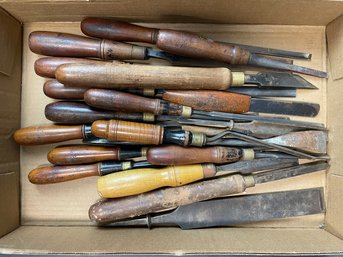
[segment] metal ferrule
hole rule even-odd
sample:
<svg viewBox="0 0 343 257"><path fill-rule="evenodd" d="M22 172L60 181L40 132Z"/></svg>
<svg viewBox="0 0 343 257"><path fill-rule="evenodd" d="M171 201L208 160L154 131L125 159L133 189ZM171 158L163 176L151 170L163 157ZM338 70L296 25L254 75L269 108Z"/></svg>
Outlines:
<svg viewBox="0 0 343 257"><path fill-rule="evenodd" d="M246 176L242 177L244 178L244 183L246 188L253 187L255 186L255 181L253 176Z"/></svg>
<svg viewBox="0 0 343 257"><path fill-rule="evenodd" d="M254 160L255 158L255 151L252 149L242 149L242 160Z"/></svg>
<svg viewBox="0 0 343 257"><path fill-rule="evenodd" d="M192 136L191 143L190 145L195 146L203 146L206 142L206 135L202 133L194 132L192 132Z"/></svg>
<svg viewBox="0 0 343 257"><path fill-rule="evenodd" d="M232 75L231 86L243 86L245 81L245 74L242 72L232 72Z"/></svg>
<svg viewBox="0 0 343 257"><path fill-rule="evenodd" d="M82 129L83 139L92 139L97 138L92 134L91 129L91 124L86 124L82 126Z"/></svg>
<svg viewBox="0 0 343 257"><path fill-rule="evenodd" d="M181 116L186 118L190 118L192 114L192 108L187 106L182 106L182 111Z"/></svg>
<svg viewBox="0 0 343 257"><path fill-rule="evenodd" d="M151 96L149 97L154 96L155 96L155 89L145 88L143 90L143 95L146 96Z"/></svg>
<svg viewBox="0 0 343 257"><path fill-rule="evenodd" d="M155 115L151 113L143 113L143 121L146 121L151 122L155 121Z"/></svg>

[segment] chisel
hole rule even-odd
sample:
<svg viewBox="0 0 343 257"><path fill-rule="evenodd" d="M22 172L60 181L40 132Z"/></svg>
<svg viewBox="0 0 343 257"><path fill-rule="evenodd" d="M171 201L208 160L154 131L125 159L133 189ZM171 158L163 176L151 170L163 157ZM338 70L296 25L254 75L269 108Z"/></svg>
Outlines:
<svg viewBox="0 0 343 257"><path fill-rule="evenodd" d="M83 33L89 36L119 41L142 42L154 44L160 49L168 52L174 54L187 57L208 59L228 63L232 65L247 65L291 71L319 77L327 78L327 73L325 72L285 63L271 59L262 55L252 53L238 46L216 42L207 38L188 32L164 29L150 28L117 21L109 19L93 18L87 18L81 22L81 29Z"/></svg>
<svg viewBox="0 0 343 257"><path fill-rule="evenodd" d="M168 115L178 115L186 117L190 117L194 114L199 114L206 115L206 112L214 111L234 113L259 112L266 113L282 114L302 116L308 116L312 117L317 115L320 108L319 104L300 102L280 101L265 99L252 98L249 96L227 92L211 91L205 91L201 90L193 91L182 90L178 91L167 91L161 96L164 100L140 96L126 92L104 89L90 89L85 92L84 97L85 102L89 105L101 109L112 110L124 112L145 112L157 115L167 114Z"/></svg>
<svg viewBox="0 0 343 257"><path fill-rule="evenodd" d="M136 217L150 213L166 210L193 203L215 198L244 192L246 188L253 187L257 184L293 177L319 171L326 170L329 166L326 162L318 161L287 168L259 173L252 175L242 175L238 174L226 176L182 186L180 187L162 189L142 194L138 196L133 196L117 199L102 200L92 205L89 210L89 216L92 221L101 224L107 224L119 220ZM201 165L201 170L210 170L214 171L214 165Z"/></svg>
<svg viewBox="0 0 343 257"><path fill-rule="evenodd" d="M160 214L148 215L144 217L114 222L106 225L106 227L123 227L142 226L147 227L172 226L179 227L184 230L191 229L213 227L232 226L261 221L267 221L276 219L300 216L318 214L325 212L325 201L323 195L323 188L312 188L308 189L245 195L217 199L194 203L187 205L181 206L172 211L166 212Z"/></svg>
<svg viewBox="0 0 343 257"><path fill-rule="evenodd" d="M256 151L253 149L244 149L228 147L222 147L218 146L201 148L191 147L171 146L133 147L105 147L99 146L73 145L71 146L64 146L57 147L48 152L47 158L50 163L57 165L70 165L83 164L113 160L123 160L138 157L145 157L148 162L154 165L181 165L199 163L228 163L243 160L248 160L264 158L274 158L287 159L296 158L291 155L276 152L260 151Z"/></svg>

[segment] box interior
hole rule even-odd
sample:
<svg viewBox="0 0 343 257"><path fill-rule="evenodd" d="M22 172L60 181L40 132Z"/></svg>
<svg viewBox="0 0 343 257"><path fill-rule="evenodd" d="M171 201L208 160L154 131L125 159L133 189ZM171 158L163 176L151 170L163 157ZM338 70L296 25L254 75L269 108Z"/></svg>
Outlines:
<svg viewBox="0 0 343 257"><path fill-rule="evenodd" d="M1 28L0 51L3 57L0 61L1 105L0 117L3 121L1 127L1 163L0 178L1 202L0 217L4 222L0 222L0 248L2 252L13 253L169 253L177 254L194 253L330 253L343 252L343 229L342 222L343 208L340 204L343 193L340 157L343 143L339 130L343 122L338 116L342 107L340 102L343 91L340 84L343 73L341 36L343 32L343 3L319 1L309 5L307 1L217 1L210 3L205 1L135 1L125 4L121 1L0 1L0 6L4 9L0 13ZM47 164L46 154L54 145L18 148L11 138L14 130L20 127L49 124L44 115L44 106L52 100L43 95L42 86L45 80L34 73L33 64L39 56L29 51L27 41L29 33L35 30L46 30L80 34L79 21L86 16L109 16L132 22L144 22L146 26L188 30L219 40L276 48L310 52L313 56L311 62L295 60L295 64L331 72L328 80L304 76L320 90L298 90L297 100L320 103L322 109L316 118L299 119L324 123L329 127L330 170L326 173L320 172L296 178L260 185L244 193L277 191L325 186L328 213L309 216L249 224L235 228L222 228L186 231L175 228L133 229L99 229L89 222L87 214L88 207L98 199L95 177L53 185L41 186L32 185L27 179L28 172L39 165ZM56 240L48 240L50 234Z"/></svg>

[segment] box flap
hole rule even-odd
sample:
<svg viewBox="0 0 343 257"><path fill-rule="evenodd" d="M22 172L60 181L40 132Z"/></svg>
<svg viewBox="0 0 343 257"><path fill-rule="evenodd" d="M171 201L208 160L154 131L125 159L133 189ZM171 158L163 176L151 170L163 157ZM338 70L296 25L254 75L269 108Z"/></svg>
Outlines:
<svg viewBox="0 0 343 257"><path fill-rule="evenodd" d="M333 80L335 80L339 79L343 77L343 22L343 15L342 15L336 19L328 25L326 30L327 34L328 50L328 54L331 67L331 75Z"/></svg>

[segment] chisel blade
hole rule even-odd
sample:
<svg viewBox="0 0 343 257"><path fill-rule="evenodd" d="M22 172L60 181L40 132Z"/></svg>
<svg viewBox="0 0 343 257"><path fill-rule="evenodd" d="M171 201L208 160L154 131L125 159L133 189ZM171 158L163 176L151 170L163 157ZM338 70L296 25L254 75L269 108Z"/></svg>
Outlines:
<svg viewBox="0 0 343 257"><path fill-rule="evenodd" d="M299 116L314 117L317 115L320 109L320 105L319 104L303 102L295 102L281 101L277 101L266 99L251 98L250 109L251 112L257 112L279 114Z"/></svg>
<svg viewBox="0 0 343 257"><path fill-rule="evenodd" d="M325 210L325 205L322 188L313 188L309 189L297 190L238 196L212 200L195 203L178 207L176 210L169 212L144 218L116 222L106 225L111 227L134 226L167 226L178 226L183 229L189 229L224 226L233 226L241 224L262 221L291 217L309 215L323 213Z"/></svg>
<svg viewBox="0 0 343 257"><path fill-rule="evenodd" d="M225 91L229 92L248 95L254 97L296 97L296 89L294 88L283 88L267 87L259 88L261 87L251 86L242 86L238 87L231 87Z"/></svg>
<svg viewBox="0 0 343 257"><path fill-rule="evenodd" d="M260 87L285 87L289 88L312 89L318 89L318 88L300 76L295 74L276 72L260 72L256 74L245 74L245 83L248 84L255 84L259 86Z"/></svg>

